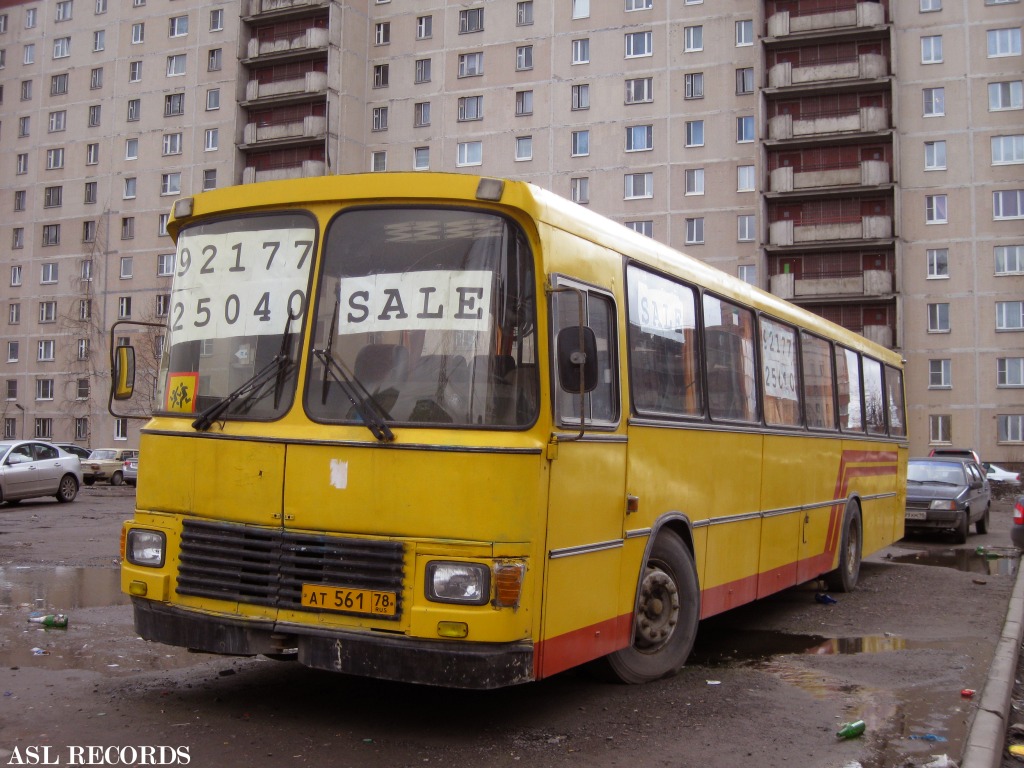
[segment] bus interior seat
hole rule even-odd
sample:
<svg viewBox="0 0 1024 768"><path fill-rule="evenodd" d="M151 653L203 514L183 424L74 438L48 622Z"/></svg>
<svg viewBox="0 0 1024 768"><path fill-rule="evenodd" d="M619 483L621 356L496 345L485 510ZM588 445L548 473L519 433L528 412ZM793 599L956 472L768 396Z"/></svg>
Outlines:
<svg viewBox="0 0 1024 768"><path fill-rule="evenodd" d="M388 344L373 344L360 349L355 360L354 377L370 392L386 389L404 381L408 367L408 349L402 345Z"/></svg>

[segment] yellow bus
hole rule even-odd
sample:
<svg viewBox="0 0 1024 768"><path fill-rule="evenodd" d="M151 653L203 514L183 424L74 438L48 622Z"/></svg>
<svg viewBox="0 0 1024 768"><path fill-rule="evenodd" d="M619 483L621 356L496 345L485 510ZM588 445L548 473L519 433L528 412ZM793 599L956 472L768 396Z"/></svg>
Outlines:
<svg viewBox="0 0 1024 768"><path fill-rule="evenodd" d="M835 591L855 588L863 556L902 538L907 446L901 357L857 335L528 183L459 174L385 173L271 182L220 189L176 201L169 228L178 250L155 388L134 385L143 357L112 330L112 412L146 392L155 398L152 416L141 432L136 510L122 531L122 588L132 599L136 631L145 639L207 652L292 659L314 668L423 684L485 689L537 680L592 661L628 684L648 681L677 672L689 654L701 619L822 576Z"/></svg>

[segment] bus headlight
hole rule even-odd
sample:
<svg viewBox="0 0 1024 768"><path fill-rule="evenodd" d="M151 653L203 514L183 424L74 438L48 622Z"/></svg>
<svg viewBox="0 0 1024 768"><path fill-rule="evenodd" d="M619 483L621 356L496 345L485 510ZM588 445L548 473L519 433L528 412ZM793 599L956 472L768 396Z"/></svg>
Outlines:
<svg viewBox="0 0 1024 768"><path fill-rule="evenodd" d="M429 601L473 605L484 605L490 600L490 570L488 566L481 564L458 562L432 561L426 565L426 596Z"/></svg>
<svg viewBox="0 0 1024 768"><path fill-rule="evenodd" d="M162 532L133 528L128 531L126 540L125 557L128 562L137 565L157 568L163 566L166 552L166 537Z"/></svg>

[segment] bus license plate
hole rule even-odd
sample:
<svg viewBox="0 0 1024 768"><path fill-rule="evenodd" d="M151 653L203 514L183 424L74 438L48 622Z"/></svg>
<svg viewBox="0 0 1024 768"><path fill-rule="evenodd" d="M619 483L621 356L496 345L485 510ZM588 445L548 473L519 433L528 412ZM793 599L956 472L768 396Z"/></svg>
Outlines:
<svg viewBox="0 0 1024 768"><path fill-rule="evenodd" d="M349 588L319 584L302 584L301 606L336 611L375 615L392 616L396 615L397 605L397 595L393 592Z"/></svg>
<svg viewBox="0 0 1024 768"><path fill-rule="evenodd" d="M905 519L910 520L927 520L927 510L905 510Z"/></svg>

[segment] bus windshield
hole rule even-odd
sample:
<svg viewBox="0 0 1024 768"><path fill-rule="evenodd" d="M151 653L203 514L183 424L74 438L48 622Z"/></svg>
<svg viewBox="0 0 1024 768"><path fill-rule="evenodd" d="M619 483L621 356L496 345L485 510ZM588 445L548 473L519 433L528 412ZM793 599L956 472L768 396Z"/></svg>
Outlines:
<svg viewBox="0 0 1024 768"><path fill-rule="evenodd" d="M316 422L364 422L380 440L390 439L390 425L524 428L534 423L538 411L534 271L528 244L520 228L506 218L490 213L449 208L400 207L355 209L336 216L326 233L305 402L306 411Z"/></svg>
<svg viewBox="0 0 1024 768"><path fill-rule="evenodd" d="M305 213L277 213L216 220L185 228L179 233L167 336L156 393L158 412L198 414L194 427L205 430L215 420L238 418L263 420L280 417L290 406L295 390L298 351L314 259L317 229L314 219Z"/></svg>

